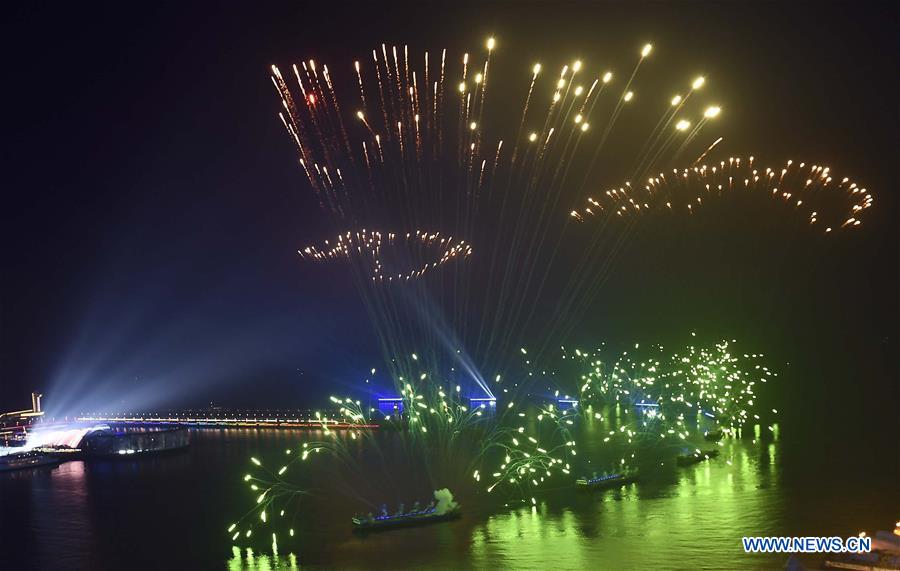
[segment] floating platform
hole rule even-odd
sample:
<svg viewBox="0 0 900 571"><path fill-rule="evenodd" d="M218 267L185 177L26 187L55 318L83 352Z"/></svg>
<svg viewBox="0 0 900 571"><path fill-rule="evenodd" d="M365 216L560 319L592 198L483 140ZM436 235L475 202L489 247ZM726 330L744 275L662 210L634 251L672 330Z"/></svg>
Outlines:
<svg viewBox="0 0 900 571"><path fill-rule="evenodd" d="M462 516L461 508L457 506L442 513L438 513L433 509L396 515L365 517L352 517L352 524L355 532L368 532L383 531L405 527L413 527L454 520Z"/></svg>

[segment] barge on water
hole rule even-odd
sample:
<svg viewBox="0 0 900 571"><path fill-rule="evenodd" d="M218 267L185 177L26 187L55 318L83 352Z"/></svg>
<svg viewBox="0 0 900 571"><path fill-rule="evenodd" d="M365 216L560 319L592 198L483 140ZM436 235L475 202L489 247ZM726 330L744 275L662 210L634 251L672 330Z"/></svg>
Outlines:
<svg viewBox="0 0 900 571"><path fill-rule="evenodd" d="M353 531L360 532L370 532L417 526L453 520L460 518L462 513L459 505L439 513L436 508L394 515L366 516L352 517Z"/></svg>
<svg viewBox="0 0 900 571"><path fill-rule="evenodd" d="M7 472L51 466L57 466L61 461L61 459L48 454L35 451L27 451L25 452L15 452L0 456L0 472Z"/></svg>
<svg viewBox="0 0 900 571"><path fill-rule="evenodd" d="M110 429L93 432L84 439L81 447L85 455L95 457L125 457L179 450L188 447L190 443L190 433L185 427L177 427L166 429L140 430L118 430Z"/></svg>
<svg viewBox="0 0 900 571"><path fill-rule="evenodd" d="M607 474L600 476L594 476L590 478L581 478L575 481L578 489L587 490L599 490L608 489L625 485L636 481L638 477L637 470L630 470L619 473Z"/></svg>

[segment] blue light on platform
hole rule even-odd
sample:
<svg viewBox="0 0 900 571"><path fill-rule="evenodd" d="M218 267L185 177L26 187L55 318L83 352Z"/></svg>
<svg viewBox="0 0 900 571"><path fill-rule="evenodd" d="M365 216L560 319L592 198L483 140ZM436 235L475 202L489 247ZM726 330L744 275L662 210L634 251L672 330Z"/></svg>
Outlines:
<svg viewBox="0 0 900 571"><path fill-rule="evenodd" d="M388 416L402 413L404 409L404 403L402 397L385 397L377 399L378 409L384 415Z"/></svg>

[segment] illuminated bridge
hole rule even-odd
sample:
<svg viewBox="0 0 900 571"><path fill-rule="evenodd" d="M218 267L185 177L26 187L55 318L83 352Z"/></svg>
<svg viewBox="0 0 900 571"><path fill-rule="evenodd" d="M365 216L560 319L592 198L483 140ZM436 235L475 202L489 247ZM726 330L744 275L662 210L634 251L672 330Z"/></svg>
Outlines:
<svg viewBox="0 0 900 571"><path fill-rule="evenodd" d="M292 429L342 429L379 428L377 423L350 423L318 413L313 414L308 411L240 411L234 412L210 410L161 414L157 413L141 413L105 414L94 413L77 416L76 420L80 422L101 422L118 424L183 426L217 428L237 427L241 428L256 427Z"/></svg>

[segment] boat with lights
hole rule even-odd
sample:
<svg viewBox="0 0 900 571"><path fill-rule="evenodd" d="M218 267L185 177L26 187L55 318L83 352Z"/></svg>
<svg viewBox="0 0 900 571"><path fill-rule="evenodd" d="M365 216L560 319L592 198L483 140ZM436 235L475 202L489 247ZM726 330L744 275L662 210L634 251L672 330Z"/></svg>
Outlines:
<svg viewBox="0 0 900 571"><path fill-rule="evenodd" d="M458 505L440 513L434 506L427 509L392 515L358 516L351 518L354 531L359 532L382 531L396 528L417 526L454 520L462 516L461 507Z"/></svg>
<svg viewBox="0 0 900 571"><path fill-rule="evenodd" d="M720 453L718 449L709 449L711 450L702 451L698 450L693 452L687 452L680 454L676 457L676 462L678 466L687 466L702 462L708 459L718 457Z"/></svg>
<svg viewBox="0 0 900 571"><path fill-rule="evenodd" d="M25 452L16 452L0 456L0 472L5 472L43 467L48 466L57 466L61 461L61 459L51 455L35 451L29 451Z"/></svg>
<svg viewBox="0 0 900 571"><path fill-rule="evenodd" d="M587 477L576 480L576 485L579 489L588 490L608 489L622 486L636 481L638 477L638 470L629 470L622 472L609 474L605 474L600 476L595 475L589 479Z"/></svg>

